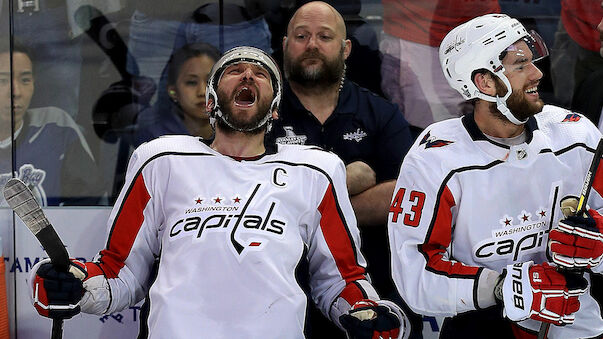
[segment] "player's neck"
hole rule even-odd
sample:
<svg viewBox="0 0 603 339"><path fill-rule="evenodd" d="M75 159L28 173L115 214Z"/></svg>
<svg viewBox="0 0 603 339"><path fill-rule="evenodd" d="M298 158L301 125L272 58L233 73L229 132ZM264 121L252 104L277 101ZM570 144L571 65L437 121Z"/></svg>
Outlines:
<svg viewBox="0 0 603 339"><path fill-rule="evenodd" d="M303 106L309 111L323 124L336 108L339 96L339 84L335 84L326 88L322 86L310 87L305 87L291 81L289 84L292 90L298 98Z"/></svg>
<svg viewBox="0 0 603 339"><path fill-rule="evenodd" d="M483 133L489 136L499 138L512 138L518 136L524 131L525 127L524 125L516 125L509 121L500 114L502 116L499 117L489 110L487 104L489 103L482 101L477 101L474 112L474 118L477 125L482 132ZM486 105L479 105L484 104Z"/></svg>
<svg viewBox="0 0 603 339"><path fill-rule="evenodd" d="M252 157L265 153L264 138L265 132L257 134L249 134L241 132L224 132L218 127L216 127L215 138L210 147L220 153L226 155L233 157Z"/></svg>

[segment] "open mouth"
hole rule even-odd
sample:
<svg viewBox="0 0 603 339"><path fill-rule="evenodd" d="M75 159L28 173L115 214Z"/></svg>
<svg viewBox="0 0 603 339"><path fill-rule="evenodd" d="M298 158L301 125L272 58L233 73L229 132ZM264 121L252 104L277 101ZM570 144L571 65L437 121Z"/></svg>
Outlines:
<svg viewBox="0 0 603 339"><path fill-rule="evenodd" d="M536 95L538 94L537 87L537 86L532 86L534 87L531 87L526 90L525 91L526 94L531 95Z"/></svg>
<svg viewBox="0 0 603 339"><path fill-rule="evenodd" d="M254 92L248 87L244 86L235 94L234 102L235 100L235 105L244 107L248 107L252 106L255 102L256 100L256 96Z"/></svg>

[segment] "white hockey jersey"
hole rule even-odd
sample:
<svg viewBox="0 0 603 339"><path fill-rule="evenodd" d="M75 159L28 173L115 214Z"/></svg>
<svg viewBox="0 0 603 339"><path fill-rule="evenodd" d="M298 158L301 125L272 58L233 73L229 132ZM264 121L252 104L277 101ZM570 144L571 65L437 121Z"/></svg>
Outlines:
<svg viewBox="0 0 603 339"><path fill-rule="evenodd" d="M442 316L452 316L462 312L479 309L477 298L478 277L486 268L500 273L510 263L532 261L539 263L547 261L547 243L549 230L562 218L559 201L569 195L578 196L601 134L594 125L581 115L552 106L545 106L542 112L529 119L526 125L527 139L524 143L509 147L490 140L482 134L471 115L430 125L417 139L402 164L390 210L388 228L392 255L393 277L399 291L408 304L418 313ZM603 333L603 323L598 305L590 294L580 297L581 306L573 325L563 327L551 326L549 338L567 338L590 337ZM587 202L591 208L603 210L603 180L597 180ZM525 320L518 325L537 332L541 323L531 320ZM603 173L599 172L597 178L603 178ZM594 270L600 273L602 268L598 267Z"/></svg>
<svg viewBox="0 0 603 339"><path fill-rule="evenodd" d="M106 314L135 304L149 292L150 301L149 332L151 338L249 338L303 338L307 297L296 279L296 269L304 259L308 259L312 297L322 311L338 321L338 316L357 300L378 297L366 279L364 259L359 250L359 236L353 211L346 190L344 165L334 154L312 147L279 145L278 150L253 160L237 160L214 151L198 138L186 136L170 136L156 139L139 147L131 157L124 187L112 212L108 225L110 234L105 249L100 252L99 259L111 289L112 299ZM156 257L159 261L157 279L150 285L150 271Z"/></svg>

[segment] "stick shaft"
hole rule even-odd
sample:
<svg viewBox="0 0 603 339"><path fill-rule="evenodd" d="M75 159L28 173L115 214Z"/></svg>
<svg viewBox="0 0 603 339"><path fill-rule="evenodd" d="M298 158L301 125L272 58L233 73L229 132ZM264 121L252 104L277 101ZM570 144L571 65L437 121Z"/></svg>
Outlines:
<svg viewBox="0 0 603 339"><path fill-rule="evenodd" d="M585 177L578 204L577 209L577 213L583 212L586 208L586 202L590 193L596 174L601 158L603 155L603 137L599 142L596 149L588 171Z"/></svg>
<svg viewBox="0 0 603 339"><path fill-rule="evenodd" d="M585 177L578 204L576 214L579 215L585 212L586 208L586 203L594 182L594 181L601 158L603 155L603 138L601 138L596 148L588 171ZM545 339L548 333L550 327L550 323L543 322L538 333L537 339Z"/></svg>
<svg viewBox="0 0 603 339"><path fill-rule="evenodd" d="M62 339L63 331L63 319L53 319L52 326L51 339Z"/></svg>

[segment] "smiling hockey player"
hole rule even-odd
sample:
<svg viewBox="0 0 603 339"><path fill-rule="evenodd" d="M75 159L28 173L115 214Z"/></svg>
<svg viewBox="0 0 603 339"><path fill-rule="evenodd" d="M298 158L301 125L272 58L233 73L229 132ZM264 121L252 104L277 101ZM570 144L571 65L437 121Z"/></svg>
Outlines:
<svg viewBox="0 0 603 339"><path fill-rule="evenodd" d="M597 302L587 292L587 282L579 275L567 274L547 262L547 247L550 230L560 224L572 224L551 233L553 255L599 263L603 224L595 209L587 216L564 218L560 205L562 198L579 195L584 177L601 134L593 124L581 115L556 107L545 105L539 97L538 86L543 74L533 63L549 53L536 32L529 32L516 20L505 15L491 14L473 19L453 29L440 45L440 59L443 71L450 85L475 104L474 112L461 118L442 121L426 128L408 153L401 168L389 215L389 230L394 280L403 298L418 313L447 317L441 332L441 338L489 338L534 337L542 321L564 326L550 326L549 338L593 338L603 334L603 323ZM602 210L603 181L596 181L588 202L591 208ZM590 265L589 274L601 273L602 265ZM582 242L590 242L590 249L580 249ZM571 228L589 232L568 233Z"/></svg>

